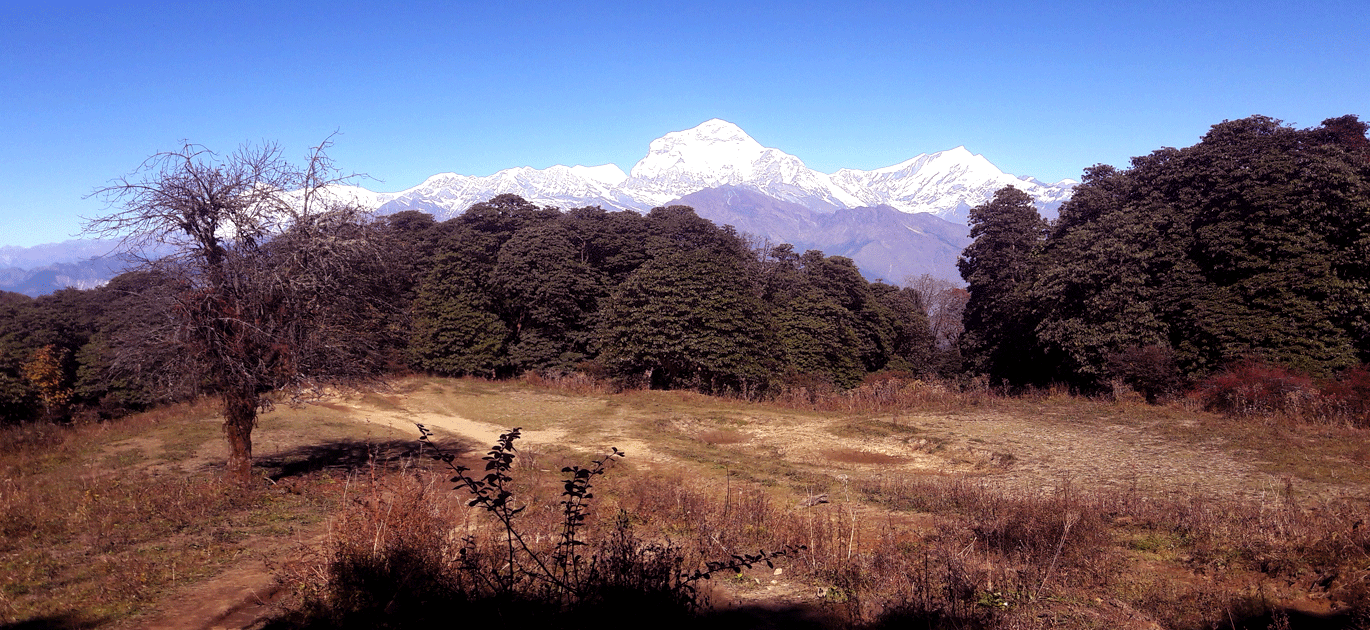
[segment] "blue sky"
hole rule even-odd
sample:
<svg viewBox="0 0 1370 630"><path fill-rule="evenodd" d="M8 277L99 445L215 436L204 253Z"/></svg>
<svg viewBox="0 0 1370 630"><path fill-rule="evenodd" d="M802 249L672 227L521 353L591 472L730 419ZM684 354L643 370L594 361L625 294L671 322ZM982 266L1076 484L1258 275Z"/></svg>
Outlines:
<svg viewBox="0 0 1370 630"><path fill-rule="evenodd" d="M131 7L0 2L0 245L28 246L67 239L104 206L85 195L112 178L128 173L153 152L179 147L183 138L225 152L245 142L277 141L294 157L335 131L341 131L331 155L344 168L377 178L363 185L384 192L408 188L441 171L483 176L508 167L615 163L628 171L656 137L717 117L736 123L761 143L796 155L817 170L883 167L922 153L964 145L1006 171L1055 182L1098 162L1119 165L1162 146L1192 145L1215 122L1261 113L1304 128L1344 113L1370 117L1370 2L986 2L558 2L406 3L402 8L347 2L138 3Z"/></svg>

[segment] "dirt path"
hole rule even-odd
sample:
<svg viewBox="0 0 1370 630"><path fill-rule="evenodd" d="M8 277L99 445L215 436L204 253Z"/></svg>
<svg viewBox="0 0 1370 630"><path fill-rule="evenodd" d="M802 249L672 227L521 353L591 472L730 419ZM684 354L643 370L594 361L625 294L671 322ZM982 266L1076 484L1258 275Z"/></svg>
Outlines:
<svg viewBox="0 0 1370 630"><path fill-rule="evenodd" d="M345 401L340 404L351 409L353 419L375 423L401 431L412 430L420 424L430 429L444 431L480 445L491 445L496 443L501 435L511 428L474 420L449 413L424 412L405 409L385 410L367 407L354 401ZM565 440L566 432L562 427L544 430L521 430L521 439L524 444L555 444Z"/></svg>
<svg viewBox="0 0 1370 630"><path fill-rule="evenodd" d="M269 567L260 560L252 560L238 565L205 582L184 588L170 596L164 604L165 612L152 618L138 621L137 626L149 630L235 630L251 627L271 614L271 603L280 589Z"/></svg>
<svg viewBox="0 0 1370 630"><path fill-rule="evenodd" d="M635 461L667 461L672 459L655 450L645 441L632 437L633 429L630 414L623 408L601 414L593 425L573 427L566 422L538 428L526 428L528 418L510 417L499 423L476 420L462 415L460 405L443 405L441 409L431 409L432 393L420 393L412 396L398 395L386 397L391 406L381 408L356 397L333 400L332 407L346 409L351 420L380 425L401 432L412 432L417 436L415 425L420 424L432 430L458 437L471 444L478 452L496 443L501 435L515 426L522 426L519 445L526 449L558 445L594 454L602 453L610 446L631 454ZM527 395L533 397L567 400L572 398L560 396Z"/></svg>
<svg viewBox="0 0 1370 630"><path fill-rule="evenodd" d="M875 435L853 435L848 418L752 417L734 421L730 439L718 447L740 453L768 453L791 463L856 476L878 476L970 474L1031 491L1056 489L1065 483L1096 488L1172 493L1181 492L1255 498L1279 493L1285 480L1261 471L1249 459L1216 440L1180 441L1151 428L1119 424L1046 422L987 411L976 415L905 415L878 423ZM673 423L672 429L683 434L706 436L715 425L687 420Z"/></svg>
<svg viewBox="0 0 1370 630"><path fill-rule="evenodd" d="M301 550L321 548L327 539L327 523L300 532L293 540L258 539L245 560L207 580L185 586L164 597L158 612L144 618L135 619L123 627L147 630L240 630L257 627L275 612L271 603L281 594L282 587L276 577L277 565Z"/></svg>

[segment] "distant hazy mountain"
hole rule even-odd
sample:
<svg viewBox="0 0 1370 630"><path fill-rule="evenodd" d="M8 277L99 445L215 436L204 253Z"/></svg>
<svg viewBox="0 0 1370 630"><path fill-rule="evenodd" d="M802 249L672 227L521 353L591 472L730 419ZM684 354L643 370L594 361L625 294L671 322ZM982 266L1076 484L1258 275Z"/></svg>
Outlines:
<svg viewBox="0 0 1370 630"><path fill-rule="evenodd" d="M0 268L35 268L60 263L73 263L82 260L105 256L115 252L119 246L119 241L103 240L68 240L60 243L44 244L31 247L5 246L0 248Z"/></svg>
<svg viewBox="0 0 1370 630"><path fill-rule="evenodd" d="M76 262L53 263L34 268L24 268L14 267L0 268L0 290L21 293L34 297L67 288L88 289L99 287L124 271L130 266L128 262L116 257L83 260Z"/></svg>
<svg viewBox="0 0 1370 630"><path fill-rule="evenodd" d="M132 262L124 257L118 241L102 240L69 240L61 243L45 244L26 248L14 246L0 247L0 290L21 293L35 297L66 288L89 289L99 287L132 266Z"/></svg>
<svg viewBox="0 0 1370 630"><path fill-rule="evenodd" d="M967 226L948 222L929 213L906 213L887 206L843 208L827 213L817 212L796 203L778 200L754 190L728 185L691 193L677 202L694 207L699 215L721 225L732 225L740 231L768 238L775 243L792 243L799 252L811 249L852 258L868 279L882 279L894 284L903 284L906 278L927 274L959 282L956 261L960 253L970 242Z"/></svg>

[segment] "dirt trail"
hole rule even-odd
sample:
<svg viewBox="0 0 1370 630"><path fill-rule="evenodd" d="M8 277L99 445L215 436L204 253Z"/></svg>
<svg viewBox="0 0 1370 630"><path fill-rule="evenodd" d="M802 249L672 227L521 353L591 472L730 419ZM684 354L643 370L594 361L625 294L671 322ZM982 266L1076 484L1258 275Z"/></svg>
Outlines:
<svg viewBox="0 0 1370 630"><path fill-rule="evenodd" d="M164 604L165 612L150 619L139 621L137 626L149 630L235 630L251 627L270 614L270 604L280 588L266 564L259 559L239 564L207 581L187 587L168 597Z"/></svg>
<svg viewBox="0 0 1370 630"><path fill-rule="evenodd" d="M906 415L889 418L886 435L850 436L842 432L848 418L817 418L759 409L756 413L724 414L737 437L718 448L771 455L793 464L857 475L920 475L973 474L989 477L1006 485L1032 490L1050 490L1065 484L1156 492L1189 492L1251 498L1279 495L1286 480L1261 471L1248 455L1234 451L1217 440L1180 441L1160 430L1158 418L1152 426L1094 421L1075 423L987 410L968 414ZM612 445L628 453L634 462L671 463L677 459L640 438L644 431L694 437L720 426L718 421L674 414L670 421L652 423L660 411L627 405L596 409L594 424L558 422L522 431L522 443L528 447L559 445L597 454ZM390 397L395 406L384 409L356 400L339 401L355 420L365 420L406 431L417 422L470 440L478 450L488 446L521 418L508 417L508 424L487 423L463 416L460 403L452 402L433 412L433 392ZM528 403L568 404L580 397L516 392ZM1342 490L1304 483L1304 489L1313 493Z"/></svg>
<svg viewBox="0 0 1370 630"><path fill-rule="evenodd" d="M414 432L416 424L461 438L481 452L498 441L500 436L514 426L523 424L513 417L506 423L485 422L465 417L452 408L434 411L423 408L428 401L421 397L411 403L408 396L393 396L388 399L394 406L383 409L355 398L339 399L332 402L334 408L347 408L351 420L376 424L404 432ZM612 446L631 454L635 461L666 461L670 458L654 450L645 442L630 435L632 428L630 419L624 410L620 409L602 417L590 431L579 430L573 433L564 423L544 428L521 428L519 446L526 449L544 446L564 446L595 454L603 452Z"/></svg>
<svg viewBox="0 0 1370 630"><path fill-rule="evenodd" d="M479 445L492 445L510 428L473 420L449 413L424 412L405 409L384 410L367 407L354 401L343 401L342 405L351 408L355 420L372 422L401 431L414 429L415 425L421 424L428 428L444 431L469 440ZM566 431L560 427L546 430L521 430L521 440L526 444L553 444L565 441Z"/></svg>

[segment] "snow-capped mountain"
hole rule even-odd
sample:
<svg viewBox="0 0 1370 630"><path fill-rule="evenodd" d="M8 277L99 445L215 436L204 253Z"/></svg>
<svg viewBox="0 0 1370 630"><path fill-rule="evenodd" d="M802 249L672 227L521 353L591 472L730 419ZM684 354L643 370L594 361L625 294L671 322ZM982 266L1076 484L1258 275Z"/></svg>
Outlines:
<svg viewBox="0 0 1370 630"><path fill-rule="evenodd" d="M459 214L475 203L486 201L500 194L517 194L534 203L568 208L597 205L610 209L629 209L640 210L650 208L622 191L618 186L629 177L613 163L594 167L557 165L543 170L524 167L503 170L489 176L480 177L446 173L433 176L418 186L398 193L379 195L377 207L384 213L413 209L428 211L442 219Z"/></svg>
<svg viewBox="0 0 1370 630"><path fill-rule="evenodd" d="M887 205L905 212L916 213L927 212L957 223L966 223L968 209L991 199L997 190L1012 185L1032 196L1043 213L1051 217L1070 194L1077 182L1068 179L1054 184L1044 184L1031 177L1018 177L1001 171L981 155L972 153L963 146L931 154L923 154L896 165L869 171L842 169L832 175L832 180L861 199L865 206Z"/></svg>
<svg viewBox="0 0 1370 630"><path fill-rule="evenodd" d="M799 204L820 211L862 205L859 199L834 184L827 175L807 168L800 159L776 149L763 147L736 125L714 118L690 130L670 133L650 143L648 155L634 166L623 188L636 199L658 205L704 189L727 185L749 188L780 200Z"/></svg>
<svg viewBox="0 0 1370 630"><path fill-rule="evenodd" d="M736 125L715 118L691 129L669 133L651 142L647 155L626 174L615 165L507 169L482 178L448 173L433 176L419 186L396 193L357 193L357 201L388 213L417 208L447 219L473 204L509 192L539 204L566 207L597 205L610 209L630 209L643 211L703 190L726 185L753 191L821 213L853 208L886 205L903 212L929 213L964 225L968 209L989 200L997 189L1013 184L1035 198L1042 213L1052 216L1077 182L1066 180L1052 184L1004 173L982 156L971 153L963 147L916 157L896 165L870 171L843 169L830 175L807 168L798 157L761 145Z"/></svg>

